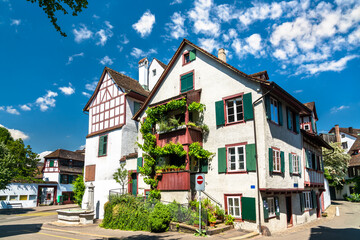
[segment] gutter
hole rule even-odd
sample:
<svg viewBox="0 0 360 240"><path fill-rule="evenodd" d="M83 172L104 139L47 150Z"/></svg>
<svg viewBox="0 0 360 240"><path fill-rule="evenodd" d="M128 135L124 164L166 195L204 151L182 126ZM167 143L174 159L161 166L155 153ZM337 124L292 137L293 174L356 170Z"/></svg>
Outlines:
<svg viewBox="0 0 360 240"><path fill-rule="evenodd" d="M258 155L257 140L256 135L257 137L256 128L256 122L255 105L268 94L276 87L273 85L272 84L272 88L252 103L252 105L254 116L254 131L255 149L256 167L257 179L257 183L258 201L257 200L258 208L258 218L259 222L258 224L259 228L258 230L261 235L262 230L261 229L261 219L260 200L261 196L259 184L259 172Z"/></svg>

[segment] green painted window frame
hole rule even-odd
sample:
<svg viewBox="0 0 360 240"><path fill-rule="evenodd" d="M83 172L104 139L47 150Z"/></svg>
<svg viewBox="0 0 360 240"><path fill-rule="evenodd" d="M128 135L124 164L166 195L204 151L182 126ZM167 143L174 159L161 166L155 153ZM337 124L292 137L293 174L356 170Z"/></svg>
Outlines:
<svg viewBox="0 0 360 240"><path fill-rule="evenodd" d="M180 93L184 93L194 89L194 70L191 71L186 73L180 75Z"/></svg>
<svg viewBox="0 0 360 240"><path fill-rule="evenodd" d="M55 161L51 159L50 161L49 159L49 167L54 167L54 163Z"/></svg>
<svg viewBox="0 0 360 240"><path fill-rule="evenodd" d="M99 157L104 156L106 156L107 155L108 135L101 135L103 136L99 136L99 142L98 151L98 155Z"/></svg>

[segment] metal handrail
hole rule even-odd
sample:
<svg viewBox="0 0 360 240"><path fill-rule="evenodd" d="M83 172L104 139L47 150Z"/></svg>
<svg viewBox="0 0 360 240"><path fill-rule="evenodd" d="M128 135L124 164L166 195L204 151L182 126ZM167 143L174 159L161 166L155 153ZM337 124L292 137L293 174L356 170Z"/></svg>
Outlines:
<svg viewBox="0 0 360 240"><path fill-rule="evenodd" d="M200 191L203 193L211 200L221 207L222 209L222 204L213 197L209 195L209 194L204 191Z"/></svg>

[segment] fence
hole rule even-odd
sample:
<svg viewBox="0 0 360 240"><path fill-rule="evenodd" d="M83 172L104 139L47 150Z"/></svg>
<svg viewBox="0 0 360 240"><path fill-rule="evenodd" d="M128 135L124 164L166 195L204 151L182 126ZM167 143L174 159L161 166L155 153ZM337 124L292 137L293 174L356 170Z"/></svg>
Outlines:
<svg viewBox="0 0 360 240"><path fill-rule="evenodd" d="M127 194L127 188L119 188L117 189L113 189L109 190L109 200L111 200L111 197L114 196L118 196L122 195Z"/></svg>

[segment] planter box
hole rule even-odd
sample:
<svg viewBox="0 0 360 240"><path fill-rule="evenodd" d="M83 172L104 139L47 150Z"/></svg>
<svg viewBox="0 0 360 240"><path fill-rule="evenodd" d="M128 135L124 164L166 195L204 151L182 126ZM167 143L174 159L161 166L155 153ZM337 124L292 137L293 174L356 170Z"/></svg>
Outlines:
<svg viewBox="0 0 360 240"><path fill-rule="evenodd" d="M177 190L181 190L185 191L186 190L190 190L190 172L188 171L180 171L178 172L163 172L161 180L159 180L158 187L159 190L167 190L172 191Z"/></svg>

